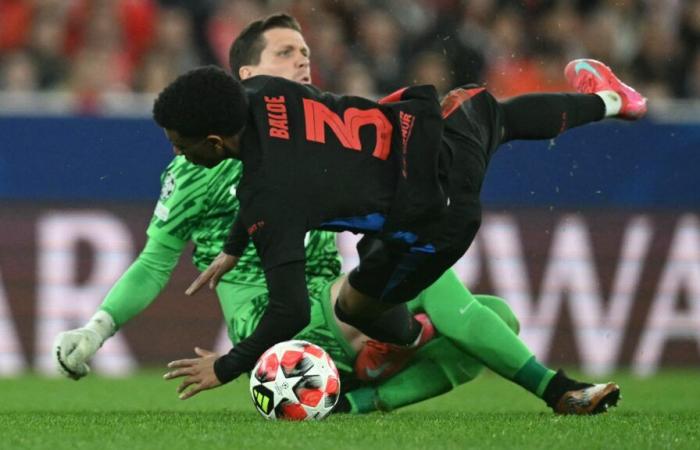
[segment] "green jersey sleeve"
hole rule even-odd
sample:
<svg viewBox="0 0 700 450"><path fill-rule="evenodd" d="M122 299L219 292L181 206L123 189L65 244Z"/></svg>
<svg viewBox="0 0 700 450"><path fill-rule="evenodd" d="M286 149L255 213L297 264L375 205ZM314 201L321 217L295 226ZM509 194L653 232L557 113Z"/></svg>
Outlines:
<svg viewBox="0 0 700 450"><path fill-rule="evenodd" d="M150 238L138 257L129 268L113 286L103 301L100 309L109 313L114 320L117 328L121 328L127 322L139 314L152 303L170 279L171 274L179 259L181 250L168 247Z"/></svg>

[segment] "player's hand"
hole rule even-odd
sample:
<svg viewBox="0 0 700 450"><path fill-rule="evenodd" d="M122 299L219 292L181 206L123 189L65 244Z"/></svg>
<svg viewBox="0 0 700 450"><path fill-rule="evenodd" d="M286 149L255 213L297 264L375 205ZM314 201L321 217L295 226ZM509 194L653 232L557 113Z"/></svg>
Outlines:
<svg viewBox="0 0 700 450"><path fill-rule="evenodd" d="M87 362L97 351L102 344L102 339L95 331L84 328L80 328L60 333L56 338L54 342L53 355L57 368L61 374L72 379L77 380L85 376L90 372L90 368Z"/></svg>
<svg viewBox="0 0 700 450"><path fill-rule="evenodd" d="M185 359L173 361L168 364L168 368L173 369L165 374L163 378L167 380L182 377L186 377L176 389L180 399L185 400L197 394L202 391L218 387L221 383L216 376L214 370L214 363L218 357L216 353L196 347L195 352L200 358Z"/></svg>
<svg viewBox="0 0 700 450"><path fill-rule="evenodd" d="M223 252L221 252L207 268L204 272L202 272L192 284L185 291L186 295L192 295L198 291L203 286L208 283L211 290L215 289L219 281L223 275L233 269L237 264L241 257L229 255Z"/></svg>

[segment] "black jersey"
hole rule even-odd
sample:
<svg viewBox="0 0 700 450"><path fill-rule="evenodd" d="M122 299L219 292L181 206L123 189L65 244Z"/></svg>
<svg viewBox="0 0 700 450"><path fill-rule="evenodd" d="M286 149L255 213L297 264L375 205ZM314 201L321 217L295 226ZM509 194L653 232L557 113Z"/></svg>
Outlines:
<svg viewBox="0 0 700 450"><path fill-rule="evenodd" d="M244 166L242 179L237 191L241 206L239 219L256 246L265 269L290 262L304 260L304 234L311 229L348 230L358 232L390 232L411 244L421 239L422 224L435 219L446 204L437 168L442 130L439 101L434 86L419 86L402 89L380 104L363 98L321 92L317 88L274 77L258 76L243 82L250 104L248 121L241 140L241 158Z"/></svg>

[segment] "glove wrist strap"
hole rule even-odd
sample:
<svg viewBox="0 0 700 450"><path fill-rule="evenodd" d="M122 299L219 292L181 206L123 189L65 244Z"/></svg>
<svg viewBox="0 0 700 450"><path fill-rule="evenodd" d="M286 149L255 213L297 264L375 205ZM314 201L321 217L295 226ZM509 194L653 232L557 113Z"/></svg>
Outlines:
<svg viewBox="0 0 700 450"><path fill-rule="evenodd" d="M116 324L110 314L102 310L96 312L84 327L84 328L94 332L99 336L102 342L103 342L110 337L116 332Z"/></svg>

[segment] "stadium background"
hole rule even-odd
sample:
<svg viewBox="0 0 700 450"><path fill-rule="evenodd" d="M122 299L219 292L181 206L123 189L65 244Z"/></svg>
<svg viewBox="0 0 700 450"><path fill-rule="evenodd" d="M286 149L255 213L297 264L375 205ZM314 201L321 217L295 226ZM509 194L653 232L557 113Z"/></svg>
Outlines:
<svg viewBox="0 0 700 450"><path fill-rule="evenodd" d="M200 63L225 64L228 45L246 23L273 11L286 10L300 19L311 50L314 81L324 89L375 97L408 83L434 83L442 93L457 84L479 81L503 99L522 92L568 90L561 72L569 58L586 56L609 62L621 76L650 97L651 117L636 125L618 122L588 126L549 142L511 144L500 150L488 174L484 193L485 219L479 239L455 269L474 292L493 292L507 299L521 320L524 339L543 360L600 374L627 367L640 374L652 374L661 366L700 367L700 198L698 176L700 140L700 1L493 1L298 1L0 0L0 373L2 377L30 370L53 374L49 353L52 339L59 331L82 325L144 244L146 227L159 192L159 175L172 155L164 137L148 118L152 96L177 74ZM195 274L186 254L171 283L152 307L106 344L93 362L100 373L122 374L188 354L193 346L227 348L216 300L211 293L188 299L182 293ZM342 235L341 246L351 266L353 236Z"/></svg>

